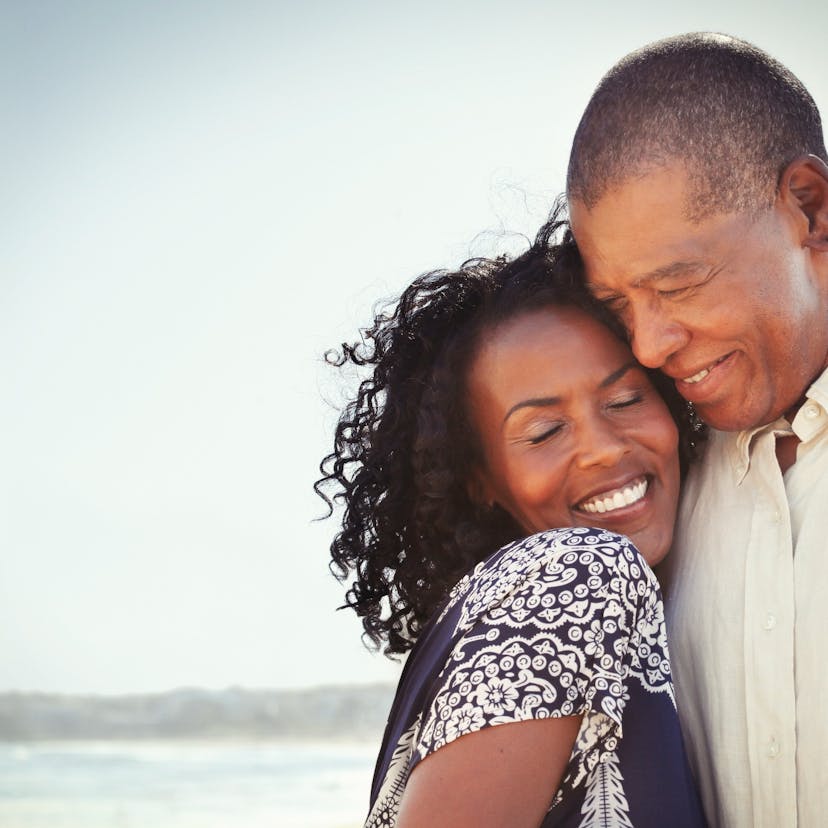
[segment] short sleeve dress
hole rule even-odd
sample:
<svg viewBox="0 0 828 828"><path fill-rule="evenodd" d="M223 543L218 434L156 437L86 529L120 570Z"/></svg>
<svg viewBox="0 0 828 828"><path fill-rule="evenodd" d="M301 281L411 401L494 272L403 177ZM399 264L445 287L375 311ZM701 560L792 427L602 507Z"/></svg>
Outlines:
<svg viewBox="0 0 828 828"><path fill-rule="evenodd" d="M544 532L508 545L478 565L455 586L444 605L423 630L404 668L377 762L366 828L393 826L409 774L423 758L461 736L486 727L532 719L580 714L583 721L559 790L550 793L549 810L541 826L608 828L617 826L691 828L706 825L683 748L672 688L661 595L657 580L634 546L624 537L598 529L576 528Z"/></svg>

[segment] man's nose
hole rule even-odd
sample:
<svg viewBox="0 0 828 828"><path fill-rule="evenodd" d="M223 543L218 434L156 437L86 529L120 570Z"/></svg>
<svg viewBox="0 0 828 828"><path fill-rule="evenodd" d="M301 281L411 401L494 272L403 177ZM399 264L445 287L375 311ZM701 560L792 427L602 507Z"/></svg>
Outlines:
<svg viewBox="0 0 828 828"><path fill-rule="evenodd" d="M661 368L669 358L686 344L689 338L686 328L652 302L644 300L631 309L626 321L632 351L641 364L650 368Z"/></svg>

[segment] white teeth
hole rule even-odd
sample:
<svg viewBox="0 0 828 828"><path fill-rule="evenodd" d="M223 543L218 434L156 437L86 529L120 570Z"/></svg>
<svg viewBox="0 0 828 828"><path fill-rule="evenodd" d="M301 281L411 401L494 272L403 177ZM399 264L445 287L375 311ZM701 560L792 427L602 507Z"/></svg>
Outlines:
<svg viewBox="0 0 828 828"><path fill-rule="evenodd" d="M699 382L705 378L709 374L711 370L726 359L728 355L726 355L718 359L707 368L703 369L691 376L680 381L686 384L694 384Z"/></svg>
<svg viewBox="0 0 828 828"><path fill-rule="evenodd" d="M648 482L643 478L640 482L611 493L600 495L581 504L580 508L589 513L604 513L613 511L636 502L643 498L648 488Z"/></svg>
<svg viewBox="0 0 828 828"><path fill-rule="evenodd" d="M700 371L692 376L681 380L686 384L692 384L697 383L706 377L710 373L709 369L705 368Z"/></svg>

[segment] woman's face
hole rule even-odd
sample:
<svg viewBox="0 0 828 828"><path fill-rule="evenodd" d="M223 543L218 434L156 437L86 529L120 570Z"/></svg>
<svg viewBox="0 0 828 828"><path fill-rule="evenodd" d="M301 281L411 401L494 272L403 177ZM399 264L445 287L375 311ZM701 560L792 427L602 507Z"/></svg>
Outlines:
<svg viewBox="0 0 828 828"><path fill-rule="evenodd" d="M485 463L472 484L476 499L502 506L529 533L566 526L602 527L629 536L651 566L659 562L668 551L672 538L679 488L678 433L665 404L625 344L601 324L579 309L554 307L528 311L485 333L480 349L471 363L467 384L472 422L482 445Z"/></svg>

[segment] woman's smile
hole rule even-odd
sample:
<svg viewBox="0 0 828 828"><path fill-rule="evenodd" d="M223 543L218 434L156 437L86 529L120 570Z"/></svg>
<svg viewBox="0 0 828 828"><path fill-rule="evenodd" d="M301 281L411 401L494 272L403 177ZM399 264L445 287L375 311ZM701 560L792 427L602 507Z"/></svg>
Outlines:
<svg viewBox="0 0 828 828"><path fill-rule="evenodd" d="M642 476L631 482L616 488L611 488L595 496L591 496L574 507L589 513L613 513L640 502L645 496L648 488L647 476Z"/></svg>

